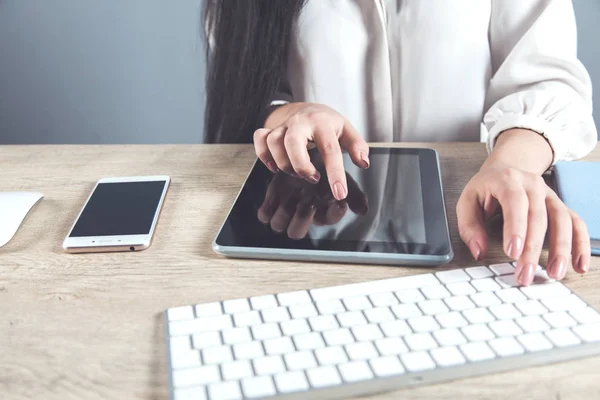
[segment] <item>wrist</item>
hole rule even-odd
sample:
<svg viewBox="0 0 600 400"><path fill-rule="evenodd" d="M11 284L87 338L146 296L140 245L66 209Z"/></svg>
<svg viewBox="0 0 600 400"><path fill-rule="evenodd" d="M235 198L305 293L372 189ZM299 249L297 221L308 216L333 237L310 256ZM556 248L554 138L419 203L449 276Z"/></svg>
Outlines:
<svg viewBox="0 0 600 400"><path fill-rule="evenodd" d="M292 114L304 104L300 102L294 102L281 105L272 106L270 111L267 115L265 120L264 127L269 129L273 129L279 126L288 119L291 114Z"/></svg>
<svg viewBox="0 0 600 400"><path fill-rule="evenodd" d="M526 129L515 128L504 131L497 137L493 150L484 163L481 169L500 165L519 169L524 171L541 175L552 165L553 159L553 152L552 148L544 136L536 132Z"/></svg>

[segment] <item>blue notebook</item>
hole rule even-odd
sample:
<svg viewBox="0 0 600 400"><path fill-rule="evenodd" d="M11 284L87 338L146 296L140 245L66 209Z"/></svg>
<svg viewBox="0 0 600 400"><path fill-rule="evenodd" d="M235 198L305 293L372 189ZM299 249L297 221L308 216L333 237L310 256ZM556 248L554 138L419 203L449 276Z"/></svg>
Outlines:
<svg viewBox="0 0 600 400"><path fill-rule="evenodd" d="M586 223L590 236L593 255L600 255L600 162L569 161L571 162L557 162L554 168L554 176L556 191L566 206L576 212Z"/></svg>

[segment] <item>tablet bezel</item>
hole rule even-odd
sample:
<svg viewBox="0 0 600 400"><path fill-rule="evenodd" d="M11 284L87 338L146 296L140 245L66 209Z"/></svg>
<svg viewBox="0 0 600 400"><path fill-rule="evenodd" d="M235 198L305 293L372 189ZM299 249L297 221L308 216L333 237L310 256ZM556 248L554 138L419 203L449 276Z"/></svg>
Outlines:
<svg viewBox="0 0 600 400"><path fill-rule="evenodd" d="M449 232L447 215L438 153L432 148L380 147L370 147L371 154L380 154L384 153L417 155L420 163L421 182L430 182L434 184L421 184L424 213L428 216L425 219L426 243L402 243L403 249L395 252L365 252L350 250L344 250L341 245L345 244L349 247L356 246L358 242L378 244L378 242L361 241L319 240L320 249L302 249L279 246L241 246L221 243L221 237L226 229L238 202L253 173L263 173L256 170L267 168L258 160L253 164L214 239L212 245L214 252L228 257L241 258L268 259L303 261L324 261L331 262L387 264L396 265L400 264L420 266L429 266L447 263L453 259L453 251ZM440 249L434 251L431 247L432 243L442 244ZM436 240L431 240L433 234Z"/></svg>

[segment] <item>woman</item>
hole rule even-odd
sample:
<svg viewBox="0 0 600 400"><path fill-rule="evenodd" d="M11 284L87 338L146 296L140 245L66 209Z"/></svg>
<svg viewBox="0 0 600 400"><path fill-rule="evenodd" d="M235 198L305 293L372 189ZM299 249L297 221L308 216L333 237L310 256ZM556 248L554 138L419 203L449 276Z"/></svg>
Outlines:
<svg viewBox="0 0 600 400"><path fill-rule="evenodd" d="M544 183L541 175L557 161L582 158L596 146L597 134L592 117L590 77L576 56L576 26L571 0L455 0L433 3L414 0L267 0L208 1L206 12L209 50L208 99L206 133L208 142L253 142L258 156L272 172L283 171L316 183L321 177L310 161L307 146L315 145L323 158L331 191L337 200L344 199L348 192L341 151L347 151L357 167L369 168L368 142L419 141L486 141L489 157L464 189L457 206L459 234L476 260L484 258L488 249L484 221L501 208L504 215L503 242L506 255L517 261L516 280L523 285L531 283L543 246L545 235L549 230L548 275L555 279L563 279L570 260L576 272L586 273L590 259L590 244L586 226Z"/></svg>

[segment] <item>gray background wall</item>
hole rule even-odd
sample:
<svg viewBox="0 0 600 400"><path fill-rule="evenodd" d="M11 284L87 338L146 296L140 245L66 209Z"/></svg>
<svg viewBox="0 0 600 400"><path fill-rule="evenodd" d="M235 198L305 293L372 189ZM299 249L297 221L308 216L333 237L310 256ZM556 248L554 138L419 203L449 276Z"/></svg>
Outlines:
<svg viewBox="0 0 600 400"><path fill-rule="evenodd" d="M204 50L200 24L201 0L0 0L0 144L15 143L199 143L202 139L204 99ZM591 73L596 88L595 117L600 127L600 46L597 41L600 36L600 0L574 0L579 27L580 57Z"/></svg>

